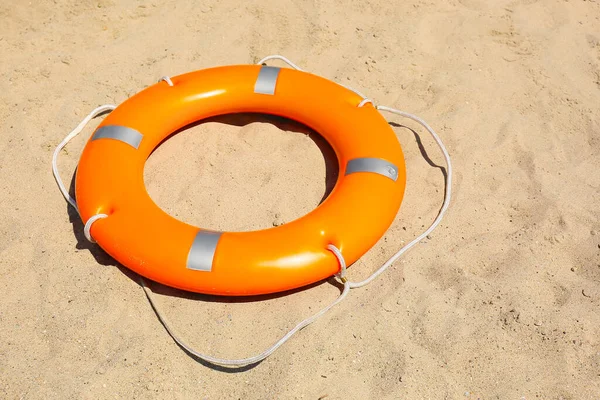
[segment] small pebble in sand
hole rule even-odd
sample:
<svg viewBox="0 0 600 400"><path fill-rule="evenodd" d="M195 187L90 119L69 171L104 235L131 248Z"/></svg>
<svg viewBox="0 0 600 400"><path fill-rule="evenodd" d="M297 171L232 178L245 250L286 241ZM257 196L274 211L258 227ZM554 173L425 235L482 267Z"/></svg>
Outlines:
<svg viewBox="0 0 600 400"><path fill-rule="evenodd" d="M284 222L281 217L280 213L277 213L274 215L274 219L272 223L273 226L276 227L284 224Z"/></svg>

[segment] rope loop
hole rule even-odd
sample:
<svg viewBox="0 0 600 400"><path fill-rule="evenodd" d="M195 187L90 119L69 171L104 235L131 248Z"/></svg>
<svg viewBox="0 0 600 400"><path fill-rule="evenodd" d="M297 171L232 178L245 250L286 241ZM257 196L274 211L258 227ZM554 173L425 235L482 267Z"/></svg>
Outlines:
<svg viewBox="0 0 600 400"><path fill-rule="evenodd" d="M66 201L79 212L75 199L71 197L59 174L58 167L58 157L62 149L75 137L81 132L90 121L90 120L103 113L114 110L117 106L108 104L100 106L93 110L81 121L77 127L70 132L56 148L53 154L52 161L52 169L53 175L62 194Z"/></svg>
<svg viewBox="0 0 600 400"><path fill-rule="evenodd" d="M333 244L328 244L327 249L333 253L337 260L340 266L340 270L335 276L344 284L349 281L346 276L347 269L347 265L344 257L340 250Z"/></svg>
<svg viewBox="0 0 600 400"><path fill-rule="evenodd" d="M96 242L91 235L91 228L94 222L98 221L96 220L107 218L108 216L107 214L99 213L89 218L84 227L84 235L88 241L92 243L96 243Z"/></svg>
<svg viewBox="0 0 600 400"><path fill-rule="evenodd" d="M376 109L376 107L372 100L368 98L364 98L358 105L357 107L360 108L367 104L367 103L371 103Z"/></svg>
<svg viewBox="0 0 600 400"><path fill-rule="evenodd" d="M168 85L172 87L174 85L170 77L168 76L164 76L160 78L158 82L165 81Z"/></svg>
<svg viewBox="0 0 600 400"><path fill-rule="evenodd" d="M257 61L257 65L262 65L267 63L265 62L271 60L275 59L283 61L285 63L294 69L300 71L305 71L287 58L281 55L271 55L266 57L265 57L258 62Z"/></svg>

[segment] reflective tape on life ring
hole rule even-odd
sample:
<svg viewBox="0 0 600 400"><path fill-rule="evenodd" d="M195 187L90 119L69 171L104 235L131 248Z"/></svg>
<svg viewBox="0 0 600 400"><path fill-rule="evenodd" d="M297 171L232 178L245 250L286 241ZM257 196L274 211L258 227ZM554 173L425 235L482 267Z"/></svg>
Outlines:
<svg viewBox="0 0 600 400"><path fill-rule="evenodd" d="M111 139L120 141L129 145L136 149L138 148L141 142L143 135L139 132L126 126L108 125L109 126L104 126L96 131L93 135L91 140L107 139Z"/></svg>
<svg viewBox="0 0 600 400"><path fill-rule="evenodd" d="M280 68L267 66L262 66L255 84L254 92L260 94L274 95Z"/></svg>
<svg viewBox="0 0 600 400"><path fill-rule="evenodd" d="M199 231L197 234L189 251L186 266L189 269L199 271L211 271L217 244L222 233L223 232Z"/></svg>
<svg viewBox="0 0 600 400"><path fill-rule="evenodd" d="M398 177L398 167L395 165L383 159L366 157L364 158L357 158L349 161L346 168L346 175L359 172L369 172L381 175L396 181Z"/></svg>

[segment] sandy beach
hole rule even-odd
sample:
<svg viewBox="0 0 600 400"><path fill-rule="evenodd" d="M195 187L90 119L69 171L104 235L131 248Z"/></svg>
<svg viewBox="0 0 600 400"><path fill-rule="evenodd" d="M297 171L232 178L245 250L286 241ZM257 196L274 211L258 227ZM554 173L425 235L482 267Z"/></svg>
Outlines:
<svg viewBox="0 0 600 400"><path fill-rule="evenodd" d="M15 2L0 0L0 398L6 399L503 399L599 399L600 387L600 1L594 0L308 1L151 1L125 0ZM200 364L174 343L154 314L135 275L84 238L81 220L60 194L50 169L53 149L92 109L102 104L118 104L163 77L220 65L251 64L270 54L282 54L313 73L356 88L377 102L419 115L438 131L453 158L453 199L448 213L439 228L371 285L352 291L347 299L260 364L232 371ZM143 174L151 199L175 218L210 229L243 231L266 228L292 221L315 208L334 184L338 168L332 151L319 135L296 123L267 116L240 115L214 118L171 137L149 159ZM239 299L189 294L153 283L149 284L171 325L197 350L221 357L245 357L262 351L298 322L334 300L340 291L327 281L286 295ZM407 183L404 201L395 222L378 244L348 270L351 280L363 279L433 222L444 197L444 159L425 129L408 120L387 114L406 155ZM103 118L96 118L61 154L59 169L69 186L86 140Z"/></svg>

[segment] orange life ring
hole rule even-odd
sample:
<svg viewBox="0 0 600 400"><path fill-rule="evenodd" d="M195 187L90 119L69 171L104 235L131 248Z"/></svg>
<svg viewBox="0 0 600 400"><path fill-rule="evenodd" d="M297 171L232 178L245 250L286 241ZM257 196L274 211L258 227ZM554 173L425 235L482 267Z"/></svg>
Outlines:
<svg viewBox="0 0 600 400"><path fill-rule="evenodd" d="M339 266L336 258L326 247L331 243L339 248L348 264L352 264L379 240L395 218L401 203L405 186L405 166L401 147L391 127L371 104L356 107L363 99L352 91L326 79L301 71L263 66L241 65L206 69L174 77L170 82L160 82L131 97L111 112L95 131L83 150L76 176L76 199L83 222L103 212L109 216L92 223L91 234L99 245L121 264L154 281L188 291L221 295L251 295L271 293L300 287L326 278L338 272ZM284 225L265 230L246 232L213 232L189 225L172 217L160 209L147 194L143 178L144 164L154 149L173 132L193 122L213 116L240 112L252 112L278 115L303 123L323 136L335 151L339 164L339 177L329 197L309 214Z"/></svg>

